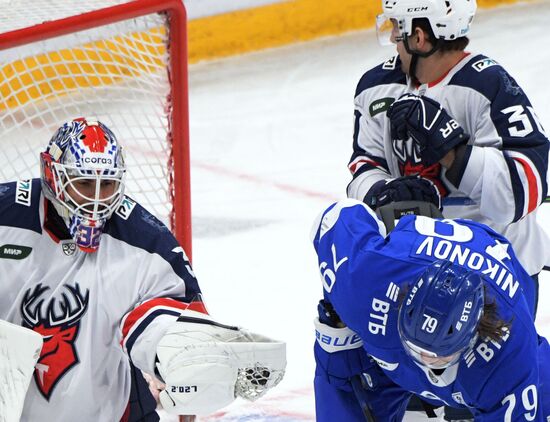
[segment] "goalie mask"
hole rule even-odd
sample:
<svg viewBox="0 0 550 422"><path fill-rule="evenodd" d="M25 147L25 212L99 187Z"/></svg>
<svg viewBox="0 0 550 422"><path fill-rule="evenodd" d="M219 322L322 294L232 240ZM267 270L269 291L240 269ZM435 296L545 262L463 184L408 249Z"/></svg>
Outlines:
<svg viewBox="0 0 550 422"><path fill-rule="evenodd" d="M447 261L436 261L428 267L411 288L399 310L398 327L400 337L405 350L418 364L435 369L442 369L450 366L457 362L466 350L474 346L477 336L477 328L483 313L484 298L483 278L478 274Z"/></svg>
<svg viewBox="0 0 550 422"><path fill-rule="evenodd" d="M51 139L45 152L41 153L41 179L45 197L51 201L59 215L64 219L71 235L81 250L92 253L98 248L100 238L105 224L123 200L125 170L122 149L115 136L104 124L79 118L65 124L58 129Z"/></svg>

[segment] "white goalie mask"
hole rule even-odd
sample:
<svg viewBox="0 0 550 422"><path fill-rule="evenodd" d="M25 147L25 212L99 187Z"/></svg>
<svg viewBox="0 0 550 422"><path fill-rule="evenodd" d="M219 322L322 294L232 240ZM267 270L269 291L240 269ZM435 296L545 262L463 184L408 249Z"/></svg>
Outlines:
<svg viewBox="0 0 550 422"><path fill-rule="evenodd" d="M101 122L90 122L80 118L64 124L53 136L45 152L41 153L41 175L43 190L46 198L52 202L58 213L65 221L71 235L79 247L86 252L92 252L97 249L104 225L123 200L125 170L122 149L113 133Z"/></svg>
<svg viewBox="0 0 550 422"><path fill-rule="evenodd" d="M397 37L411 36L413 27L413 19L420 18L427 18L436 38L449 41L468 35L477 7L476 0L383 0L383 13L377 17L377 33L380 44L385 45L392 44L391 40L392 30Z"/></svg>

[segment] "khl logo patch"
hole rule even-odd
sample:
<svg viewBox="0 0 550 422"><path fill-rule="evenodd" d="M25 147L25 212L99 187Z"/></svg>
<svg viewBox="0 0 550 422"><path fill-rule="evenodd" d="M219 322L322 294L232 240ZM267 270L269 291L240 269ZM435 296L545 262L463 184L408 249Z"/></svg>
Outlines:
<svg viewBox="0 0 550 422"><path fill-rule="evenodd" d="M71 241L62 241L61 244L62 250L65 255L70 256L74 255L76 251L76 245L74 241L70 240Z"/></svg>

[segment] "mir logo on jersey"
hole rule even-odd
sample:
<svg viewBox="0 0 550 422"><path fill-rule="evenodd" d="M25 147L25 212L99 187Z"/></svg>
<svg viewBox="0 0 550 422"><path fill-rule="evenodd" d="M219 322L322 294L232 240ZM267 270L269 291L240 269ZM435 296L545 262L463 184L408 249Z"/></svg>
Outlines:
<svg viewBox="0 0 550 422"><path fill-rule="evenodd" d="M11 244L5 244L0 247L0 258L20 260L24 259L28 257L32 251L31 247L17 245Z"/></svg>
<svg viewBox="0 0 550 422"><path fill-rule="evenodd" d="M77 337L81 319L87 310L89 297L89 290L82 294L78 285L72 286L64 285L65 291L62 295L62 300L51 298L44 310L43 305L46 299L45 294L50 288L39 284L35 288L26 290L20 306L20 310L24 327L29 328L43 335L44 343L34 373L34 378L39 391L48 401L57 384L66 373L79 362L74 343Z"/></svg>

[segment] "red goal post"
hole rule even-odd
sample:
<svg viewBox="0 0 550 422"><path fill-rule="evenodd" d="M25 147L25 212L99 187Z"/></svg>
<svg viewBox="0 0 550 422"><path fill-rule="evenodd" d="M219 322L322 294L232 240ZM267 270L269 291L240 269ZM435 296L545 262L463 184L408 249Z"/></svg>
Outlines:
<svg viewBox="0 0 550 422"><path fill-rule="evenodd" d="M0 141L3 152L0 156L0 182L39 176L38 157L56 128L65 121L82 116L103 121L115 132L125 149L128 166L128 193L169 226L190 257L191 251L191 224L186 12L181 0L62 0L55 2L36 0L28 2L19 0L5 6L0 14L4 29L0 36ZM55 9L48 10L54 2Z"/></svg>

